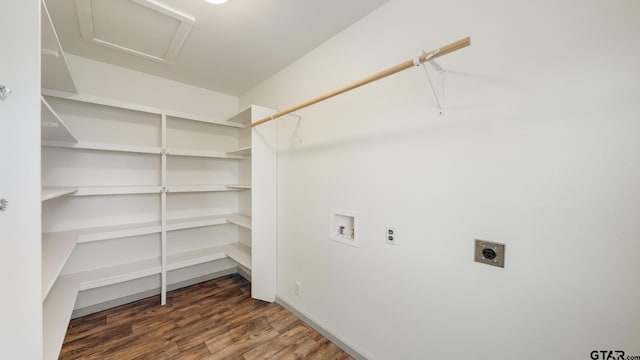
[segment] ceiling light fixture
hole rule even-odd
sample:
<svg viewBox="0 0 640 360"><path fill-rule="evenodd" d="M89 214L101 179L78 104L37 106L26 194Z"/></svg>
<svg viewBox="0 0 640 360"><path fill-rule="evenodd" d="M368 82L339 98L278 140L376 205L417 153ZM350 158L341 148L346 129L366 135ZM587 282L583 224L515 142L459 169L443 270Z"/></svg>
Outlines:
<svg viewBox="0 0 640 360"><path fill-rule="evenodd" d="M227 2L229 0L204 0L207 2L213 4L222 4Z"/></svg>

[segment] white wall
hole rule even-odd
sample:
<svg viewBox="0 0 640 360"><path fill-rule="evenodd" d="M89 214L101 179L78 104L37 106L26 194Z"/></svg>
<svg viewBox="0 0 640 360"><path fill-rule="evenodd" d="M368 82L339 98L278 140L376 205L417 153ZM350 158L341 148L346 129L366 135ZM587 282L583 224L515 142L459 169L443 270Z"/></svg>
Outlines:
<svg viewBox="0 0 640 360"><path fill-rule="evenodd" d="M70 54L66 54L73 78L80 93L121 100L123 101L196 114L215 116L224 119L233 115L238 111L238 101L237 97L166 79Z"/></svg>
<svg viewBox="0 0 640 360"><path fill-rule="evenodd" d="M241 97L241 102L282 109L415 56L422 49L428 50L469 35L473 46L439 60L446 69L446 115L440 118L422 70L416 68L299 112L304 117L294 137L296 118L279 119L280 147L278 171L278 295L370 359L472 358L477 359L587 359L592 350L623 349L629 355L640 355L640 260L640 160L639 54L640 7L636 1L469 1L393 0ZM330 207L360 211L360 249L328 240ZM504 270L472 262L474 238L507 243L506 265ZM397 247L384 244L384 225L397 226ZM300 297L294 296L294 280L302 283Z"/></svg>
<svg viewBox="0 0 640 360"><path fill-rule="evenodd" d="M40 211L40 51L40 1L30 0L16 2L0 1L0 23L4 32L0 39L0 84L12 89L13 93L0 102L0 199L6 198L9 202L7 210L0 213L0 282L2 286L0 297L0 353L2 358L35 360L42 358L41 252Z"/></svg>

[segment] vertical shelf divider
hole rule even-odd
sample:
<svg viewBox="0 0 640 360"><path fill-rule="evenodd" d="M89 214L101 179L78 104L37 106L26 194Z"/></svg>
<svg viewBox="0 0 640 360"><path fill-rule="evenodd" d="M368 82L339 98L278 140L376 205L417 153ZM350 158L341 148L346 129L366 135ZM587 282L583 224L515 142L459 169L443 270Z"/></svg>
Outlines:
<svg viewBox="0 0 640 360"><path fill-rule="evenodd" d="M167 194L166 190L167 180L167 118L166 112L164 109L161 114L161 144L162 148L161 161L161 184L162 188L161 195L161 305L166 305L167 280L167 201Z"/></svg>
<svg viewBox="0 0 640 360"><path fill-rule="evenodd" d="M251 252L251 297L269 302L275 301L277 286L277 176L278 122L273 122L251 128L251 190L252 194L251 205L251 237L252 241ZM252 105L249 118L244 120L248 127L251 122L264 117L269 117L275 111L264 107Z"/></svg>

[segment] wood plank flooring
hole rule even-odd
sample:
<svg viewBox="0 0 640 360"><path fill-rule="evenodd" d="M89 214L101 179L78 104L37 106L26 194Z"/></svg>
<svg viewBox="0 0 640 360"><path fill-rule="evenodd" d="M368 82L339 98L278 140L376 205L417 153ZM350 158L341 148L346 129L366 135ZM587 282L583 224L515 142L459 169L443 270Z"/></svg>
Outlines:
<svg viewBox="0 0 640 360"><path fill-rule="evenodd" d="M112 359L117 360L144 359L232 359L250 360L257 359L330 359L343 360L352 358L281 306L252 299L250 295L250 283L239 275L234 274L167 293L167 305L159 306L159 295L98 313L71 320L60 355L60 359Z"/></svg>

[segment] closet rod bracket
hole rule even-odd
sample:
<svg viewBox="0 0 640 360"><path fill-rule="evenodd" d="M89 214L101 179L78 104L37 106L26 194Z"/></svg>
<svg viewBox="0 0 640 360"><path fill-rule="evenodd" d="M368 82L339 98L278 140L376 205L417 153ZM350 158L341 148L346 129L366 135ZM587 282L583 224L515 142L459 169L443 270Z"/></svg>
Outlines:
<svg viewBox="0 0 640 360"><path fill-rule="evenodd" d="M432 57L438 53L439 49L436 50L428 54L424 50L421 55L425 57L425 61L415 66L422 66L424 71L433 94L435 100L439 110L439 115L444 116L444 111L443 109L444 105L445 83L445 71ZM437 71L439 80L437 85L439 85L437 88L434 84L429 73L426 64L429 64Z"/></svg>
<svg viewBox="0 0 640 360"><path fill-rule="evenodd" d="M4 85L0 85L0 99L3 100L12 92L12 89L9 88Z"/></svg>

